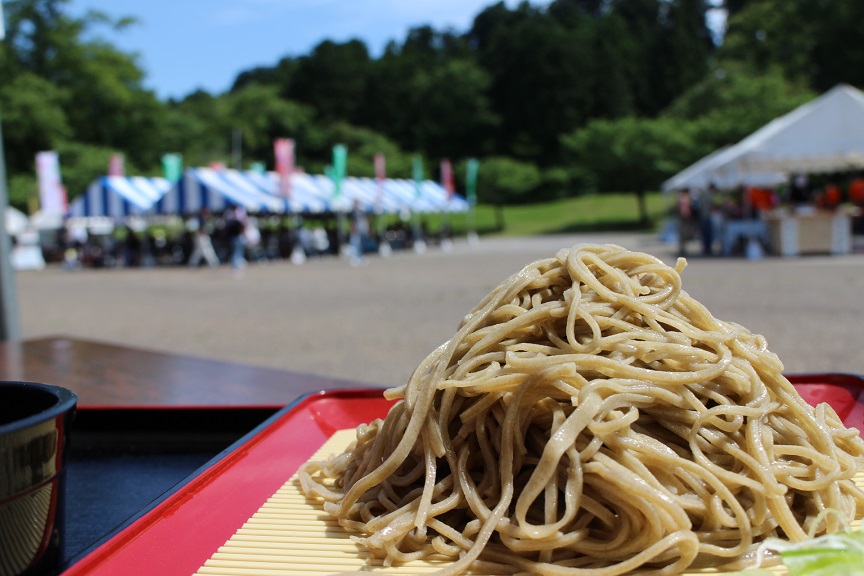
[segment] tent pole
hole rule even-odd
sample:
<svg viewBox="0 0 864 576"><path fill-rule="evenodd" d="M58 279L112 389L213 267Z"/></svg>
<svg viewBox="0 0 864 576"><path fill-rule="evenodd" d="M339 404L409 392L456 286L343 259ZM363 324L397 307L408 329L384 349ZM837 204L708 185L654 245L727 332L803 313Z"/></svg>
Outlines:
<svg viewBox="0 0 864 576"><path fill-rule="evenodd" d="M6 230L6 220L5 215L8 204L8 196L2 128L2 122L0 122L0 211L2 215L0 219L0 340L20 341L20 326L17 299L17 291L11 263L11 242Z"/></svg>

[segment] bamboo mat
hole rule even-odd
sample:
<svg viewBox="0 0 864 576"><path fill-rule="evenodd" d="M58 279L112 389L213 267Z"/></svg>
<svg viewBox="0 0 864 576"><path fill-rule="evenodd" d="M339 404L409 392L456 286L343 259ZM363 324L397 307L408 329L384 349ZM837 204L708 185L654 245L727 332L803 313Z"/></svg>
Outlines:
<svg viewBox="0 0 864 576"><path fill-rule="evenodd" d="M411 562L397 567L383 567L381 560L371 560L363 548L353 542L339 524L317 504L305 496L295 474L198 570L197 575L240 576L298 576L347 572L371 568L377 573L392 575L412 575L432 572L444 565L427 562ZM344 451L356 437L356 429L337 431L309 460L322 460Z"/></svg>
<svg viewBox="0 0 864 576"><path fill-rule="evenodd" d="M297 576L337 573L365 570L384 575L418 575L430 573L447 565L449 561L415 561L395 567L384 567L380 559L371 559L363 548L350 540L347 534L334 519L303 494L296 476L290 478L238 531L205 562L195 575L226 576ZM355 438L355 429L337 431L309 460L321 460L342 452ZM855 477L857 485L864 488L864 472ZM781 566L768 571L783 575L785 571ZM705 570L694 574L723 574L713 570Z"/></svg>

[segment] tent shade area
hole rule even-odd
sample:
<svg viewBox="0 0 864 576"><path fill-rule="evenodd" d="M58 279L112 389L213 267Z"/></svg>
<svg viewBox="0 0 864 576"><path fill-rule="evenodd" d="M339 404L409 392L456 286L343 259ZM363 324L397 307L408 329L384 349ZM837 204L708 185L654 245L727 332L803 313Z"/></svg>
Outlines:
<svg viewBox="0 0 864 576"><path fill-rule="evenodd" d="M70 217L105 217L120 219L131 216L147 214L153 206L171 187L171 181L160 177L142 177L102 176L91 183L85 193L70 204L68 213Z"/></svg>
<svg viewBox="0 0 864 576"><path fill-rule="evenodd" d="M687 187L704 187L711 183L720 188L730 188L742 185L769 186L788 181L791 175L839 172L864 168L864 93L852 86L841 84L813 100L780 117L776 118L735 145L719 150L701 159L663 183L662 187L665 191Z"/></svg>

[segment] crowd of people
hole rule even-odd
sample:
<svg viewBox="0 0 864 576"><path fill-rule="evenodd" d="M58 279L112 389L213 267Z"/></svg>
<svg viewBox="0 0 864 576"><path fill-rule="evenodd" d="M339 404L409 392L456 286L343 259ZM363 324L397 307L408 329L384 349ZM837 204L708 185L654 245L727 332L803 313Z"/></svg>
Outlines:
<svg viewBox="0 0 864 576"><path fill-rule="evenodd" d="M757 186L743 186L730 190L721 190L713 184L704 189L682 188L678 193L675 209L679 255L686 256L692 244L698 242L701 254L705 256L713 256L723 251L721 235L727 222L765 219L766 215L779 209L787 209L793 211L835 211L847 205L860 212L864 207L864 175L855 175L844 178L821 178L813 180L804 175L796 175L787 183L777 187ZM853 220L856 233L864 233L864 221L858 215ZM748 238L739 238L743 243ZM745 250L742 245L737 250Z"/></svg>
<svg viewBox="0 0 864 576"><path fill-rule="evenodd" d="M68 268L89 267L143 267L161 265L187 266L192 268L228 266L235 270L241 270L250 262L289 260L299 264L307 258L343 255L354 265L363 265L367 254L386 248L387 253L396 250L417 248L418 243L439 242L446 230L432 235L424 221L417 226L401 219L373 222L374 217L356 209L345 215L281 216L247 214L242 207L230 207L223 212L214 213L206 209L180 219L163 220L158 222L128 221L122 225L91 228L69 220L53 241L44 246L47 261L63 261Z"/></svg>

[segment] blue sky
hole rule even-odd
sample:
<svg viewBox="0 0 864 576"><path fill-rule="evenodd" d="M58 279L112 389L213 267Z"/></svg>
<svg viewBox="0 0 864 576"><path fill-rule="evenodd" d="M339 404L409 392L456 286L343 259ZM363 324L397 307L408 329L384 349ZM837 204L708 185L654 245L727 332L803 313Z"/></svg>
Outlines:
<svg viewBox="0 0 864 576"><path fill-rule="evenodd" d="M477 14L497 0L72 0L67 4L68 12L79 17L91 9L98 9L114 17L135 16L140 22L119 34L102 27L95 28L95 32L125 52L137 53L139 66L146 72L145 85L163 99L171 97L180 98L199 88L216 94L228 90L239 72L258 66L274 66L281 57L307 54L322 40L346 41L355 37L363 40L376 57L389 40L403 41L409 28L428 24L439 30L452 28L459 32L467 31ZM506 4L513 8L518 2L507 0Z"/></svg>

